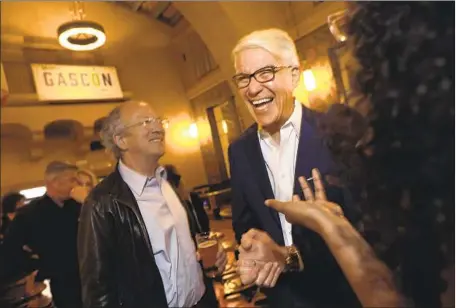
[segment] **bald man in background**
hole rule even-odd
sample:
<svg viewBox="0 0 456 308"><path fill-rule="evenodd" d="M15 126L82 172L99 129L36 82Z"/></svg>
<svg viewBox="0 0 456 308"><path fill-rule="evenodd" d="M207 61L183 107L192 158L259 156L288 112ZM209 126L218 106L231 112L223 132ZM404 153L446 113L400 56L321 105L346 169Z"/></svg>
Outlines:
<svg viewBox="0 0 456 308"><path fill-rule="evenodd" d="M19 209L5 235L3 246L4 255L1 260L1 277L4 282L20 274L20 271L26 271L28 265L23 263L28 262L23 256L23 247L27 246L33 253L38 255L39 259L36 265L41 279L50 279L50 283L53 300L57 308L81 308L80 284L76 245L79 213L82 205L71 197L73 189L78 186L77 173L78 168L74 165L59 161L53 161L47 165L45 172L45 178L46 194Z"/></svg>

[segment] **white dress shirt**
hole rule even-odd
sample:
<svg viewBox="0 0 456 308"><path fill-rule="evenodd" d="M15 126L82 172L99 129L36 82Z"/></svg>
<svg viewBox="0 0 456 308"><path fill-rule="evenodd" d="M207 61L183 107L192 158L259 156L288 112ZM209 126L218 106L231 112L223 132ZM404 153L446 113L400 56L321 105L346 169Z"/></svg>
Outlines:
<svg viewBox="0 0 456 308"><path fill-rule="evenodd" d="M191 236L186 212L171 185L166 181L166 170L162 166L156 169L155 177L149 178L134 171L119 161L119 171L123 179L134 194L147 229L156 262L164 285L168 306L173 307L190 307L196 304L202 297L205 291L202 269L196 259L196 251Z"/></svg>
<svg viewBox="0 0 456 308"><path fill-rule="evenodd" d="M297 153L298 149L301 125L302 111L301 103L295 101L293 113L280 129L280 144L277 144L267 132L261 129L258 132L261 149L267 169L268 175L275 198L280 201L291 201L293 193L295 178L295 170ZM293 244L292 233L292 225L287 221L282 213L279 214L285 245L288 246Z"/></svg>

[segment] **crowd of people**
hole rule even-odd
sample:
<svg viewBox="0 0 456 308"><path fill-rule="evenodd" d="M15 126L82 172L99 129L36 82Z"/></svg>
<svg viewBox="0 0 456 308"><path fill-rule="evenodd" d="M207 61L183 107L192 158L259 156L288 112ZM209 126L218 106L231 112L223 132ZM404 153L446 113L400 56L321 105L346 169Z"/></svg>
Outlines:
<svg viewBox="0 0 456 308"><path fill-rule="evenodd" d="M278 29L257 30L242 37L232 51L235 72L232 81L255 122L229 148L232 197L233 227L239 247L237 270L244 284L261 286L271 307L441 307L449 303L444 295L454 289L454 8L454 2L360 2L347 4L348 44L359 68L352 74L350 104L334 104L325 114L310 110L292 96L302 71L294 42L285 31ZM118 160L115 170L100 183L91 172L63 162L51 162L45 170L46 195L23 207L24 196L14 193L3 197L1 279L12 280L20 269L27 268L24 245L39 256L39 275L50 279L53 299L57 307L218 307L211 277L205 274L195 240L197 234L209 231L209 221L199 201L186 192L176 168L159 164L165 150L163 121L153 108L153 102L132 101L121 104L107 115L100 134L103 144ZM227 261L226 252L219 246L214 264L219 273L224 271Z"/></svg>

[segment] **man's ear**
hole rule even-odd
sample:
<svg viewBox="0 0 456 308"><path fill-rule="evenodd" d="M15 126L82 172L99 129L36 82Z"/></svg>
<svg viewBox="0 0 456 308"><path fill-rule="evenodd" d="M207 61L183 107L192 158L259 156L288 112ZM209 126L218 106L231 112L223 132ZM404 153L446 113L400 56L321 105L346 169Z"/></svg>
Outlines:
<svg viewBox="0 0 456 308"><path fill-rule="evenodd" d="M116 145L123 151L127 150L128 148L128 143L125 137L121 135L114 135L113 140Z"/></svg>
<svg viewBox="0 0 456 308"><path fill-rule="evenodd" d="M301 72L299 67L294 67L292 70L292 81L293 89L295 89L297 87L300 80Z"/></svg>

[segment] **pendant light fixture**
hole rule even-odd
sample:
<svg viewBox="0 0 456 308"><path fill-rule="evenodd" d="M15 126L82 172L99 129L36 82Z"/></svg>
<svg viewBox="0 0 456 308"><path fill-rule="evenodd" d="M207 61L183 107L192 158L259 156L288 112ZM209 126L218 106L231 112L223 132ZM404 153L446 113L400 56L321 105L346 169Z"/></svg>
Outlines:
<svg viewBox="0 0 456 308"><path fill-rule="evenodd" d="M106 36L103 28L99 23L83 20L85 16L82 1L75 1L72 6L71 10L73 17L73 21L62 24L58 29L58 39L61 46L68 49L76 51L87 51L94 50L104 45L106 41Z"/></svg>

